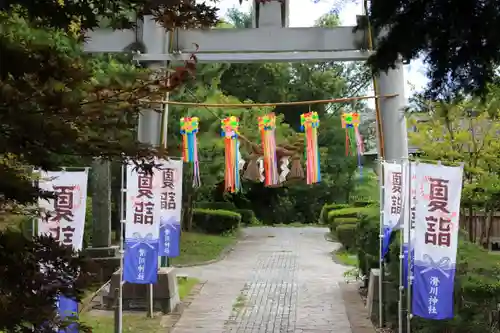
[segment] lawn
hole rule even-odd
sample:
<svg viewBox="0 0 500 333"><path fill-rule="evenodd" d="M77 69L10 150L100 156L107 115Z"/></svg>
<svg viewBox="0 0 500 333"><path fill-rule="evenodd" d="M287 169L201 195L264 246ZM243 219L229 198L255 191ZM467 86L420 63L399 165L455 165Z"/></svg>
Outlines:
<svg viewBox="0 0 500 333"><path fill-rule="evenodd" d="M183 232L181 238L180 253L180 257L170 258L170 264L174 265L184 265L201 263L218 258L225 249L235 244L236 240L236 235L221 236L215 235L208 235L199 233L187 232Z"/></svg>
<svg viewBox="0 0 500 333"><path fill-rule="evenodd" d="M340 249L332 252L332 256L333 256L335 261L337 261L342 264L347 266L351 266L358 267L358 261L357 256L354 252L347 251L344 249Z"/></svg>
<svg viewBox="0 0 500 333"><path fill-rule="evenodd" d="M124 312L123 317L123 333L157 333L165 331L160 325L162 317L161 314L157 314L154 318L147 318L145 313ZM114 332L114 321L113 312L109 311L93 311L81 315L81 319L84 323L92 328L92 333L110 333ZM192 288L200 281L194 278L179 278L178 281L180 299L182 300L189 295Z"/></svg>

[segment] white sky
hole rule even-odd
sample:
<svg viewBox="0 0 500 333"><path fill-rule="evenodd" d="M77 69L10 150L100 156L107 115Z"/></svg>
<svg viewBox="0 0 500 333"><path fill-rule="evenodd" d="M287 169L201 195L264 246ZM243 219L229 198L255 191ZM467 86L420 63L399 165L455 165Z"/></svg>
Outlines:
<svg viewBox="0 0 500 333"><path fill-rule="evenodd" d="M312 0L290 0L290 11L289 18L291 27L308 27L313 26L315 21L322 15L329 12L339 0L319 0L317 4ZM411 86L414 86L416 91L421 91L427 82L422 61L418 60L414 60L410 65L405 66L405 78L407 82L405 89L405 93L406 97L410 96L413 92ZM356 15L362 14L362 7L360 2L350 1L341 8L340 15L342 25L348 26L352 26L356 25ZM248 0L244 0L241 6L238 0L221 0L216 6L220 8L219 15L224 16L228 9L235 7L243 11L250 11L250 4L254 1Z"/></svg>

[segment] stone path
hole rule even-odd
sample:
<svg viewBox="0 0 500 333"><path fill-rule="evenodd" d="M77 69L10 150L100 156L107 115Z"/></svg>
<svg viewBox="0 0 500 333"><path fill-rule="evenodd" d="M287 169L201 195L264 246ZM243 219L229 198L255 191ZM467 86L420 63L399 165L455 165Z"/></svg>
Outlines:
<svg viewBox="0 0 500 333"><path fill-rule="evenodd" d="M186 310L174 328L173 333L352 333L346 312L339 283L344 280L343 274L346 268L332 261L330 254L338 245L324 240L327 229L321 228L263 228L245 228L243 238L225 260L211 265L178 269L180 273L196 277L206 282L200 293Z"/></svg>

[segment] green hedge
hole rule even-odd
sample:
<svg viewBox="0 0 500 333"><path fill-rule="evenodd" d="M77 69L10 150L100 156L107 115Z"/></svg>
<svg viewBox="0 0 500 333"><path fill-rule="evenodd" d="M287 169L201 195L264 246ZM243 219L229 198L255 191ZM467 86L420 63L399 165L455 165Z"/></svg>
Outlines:
<svg viewBox="0 0 500 333"><path fill-rule="evenodd" d="M234 211L238 213L241 215L241 223L245 225L253 225L258 224L258 221L255 214L253 210L247 209L238 209Z"/></svg>
<svg viewBox="0 0 500 333"><path fill-rule="evenodd" d="M444 332L457 333L483 332L498 333L498 299L500 299L500 263L498 255L489 253L478 245L467 242L461 234L459 241L456 270L454 300L455 315L452 320L440 321L431 321L415 317L412 322L412 333L440 333ZM359 220L354 232L360 272L368 278L371 268L379 268L378 258L379 254L379 221L380 215L378 207L368 207L359 214ZM399 277L399 238L396 232L386 258L387 264L386 289L385 293L386 307L385 315L389 326L397 327L397 317ZM347 231L349 223L337 226L337 236L342 243L349 243L351 230ZM368 286L368 279L364 281ZM406 300L402 301L406 304Z"/></svg>
<svg viewBox="0 0 500 333"><path fill-rule="evenodd" d="M212 234L222 234L226 232L230 232L238 228L241 222L241 214L234 212L226 210L215 210L211 209L195 208L193 211L193 224L196 230L207 233Z"/></svg>
<svg viewBox="0 0 500 333"><path fill-rule="evenodd" d="M329 227L331 232L335 232L336 228L341 225L348 224L357 224L358 220L358 218L352 217L339 217L337 218L336 218L329 223Z"/></svg>
<svg viewBox="0 0 500 333"><path fill-rule="evenodd" d="M224 210L235 211L237 208L233 203L229 202L198 202L194 204L196 208L208 209L219 210Z"/></svg>
<svg viewBox="0 0 500 333"><path fill-rule="evenodd" d="M360 201L356 201L352 204L353 206L354 207L364 207L369 206L375 204L375 202L371 200L358 200Z"/></svg>
<svg viewBox="0 0 500 333"><path fill-rule="evenodd" d="M339 241L343 246L345 250L351 250L355 248L356 246L356 238L357 224L348 223L346 224L341 224L337 226L336 231L337 238Z"/></svg>
<svg viewBox="0 0 500 333"><path fill-rule="evenodd" d="M318 222L320 224L322 224L327 225L329 221L328 220L328 215L330 211L335 210L346 208L350 207L349 204L341 204L334 203L330 204L327 204L323 205Z"/></svg>

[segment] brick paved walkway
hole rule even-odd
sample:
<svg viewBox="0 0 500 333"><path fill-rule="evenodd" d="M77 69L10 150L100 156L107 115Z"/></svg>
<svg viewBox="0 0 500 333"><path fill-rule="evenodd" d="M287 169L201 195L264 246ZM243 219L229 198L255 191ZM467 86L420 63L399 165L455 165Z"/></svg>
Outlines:
<svg viewBox="0 0 500 333"><path fill-rule="evenodd" d="M207 282L198 296L184 312L172 333L352 333L343 302L339 283L344 280L343 273L346 268L333 262L330 255L337 245L323 239L327 229L319 228L249 228L244 230L244 238L238 244L235 249L225 260L211 265L179 269L180 273L196 277Z"/></svg>

